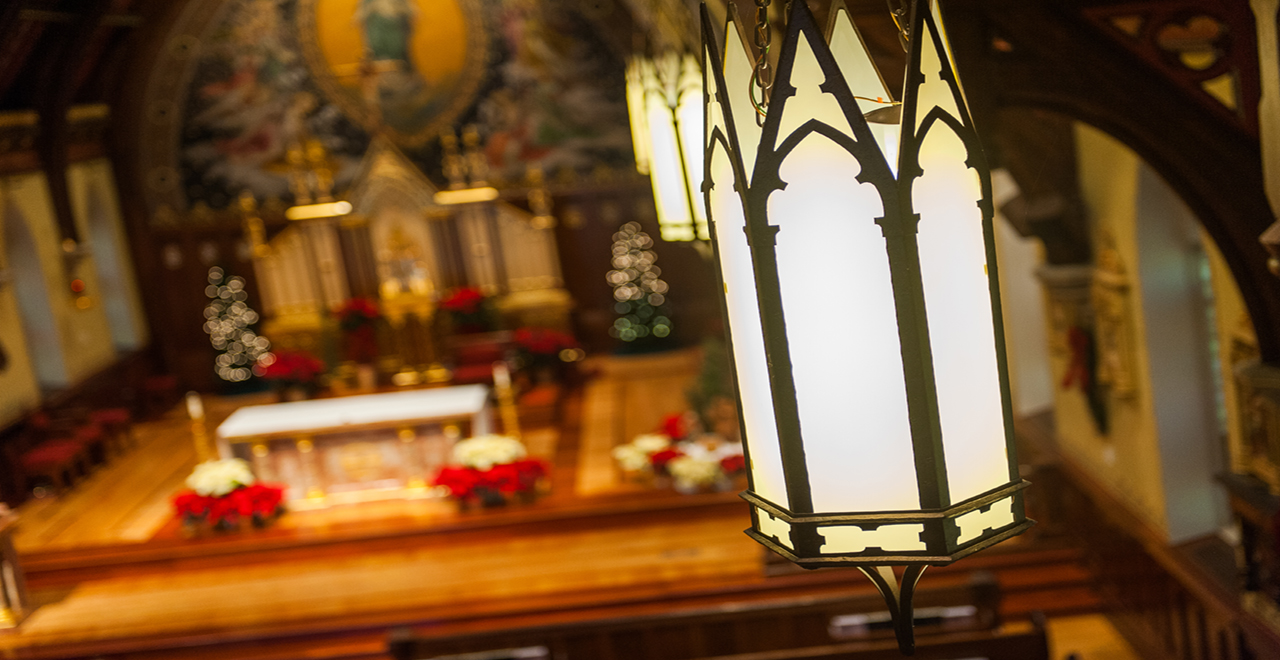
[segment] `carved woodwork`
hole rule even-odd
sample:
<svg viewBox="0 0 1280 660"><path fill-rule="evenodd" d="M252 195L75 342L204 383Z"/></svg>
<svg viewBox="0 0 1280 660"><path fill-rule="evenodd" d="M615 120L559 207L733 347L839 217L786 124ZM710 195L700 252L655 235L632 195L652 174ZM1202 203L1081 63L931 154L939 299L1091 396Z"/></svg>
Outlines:
<svg viewBox="0 0 1280 660"><path fill-rule="evenodd" d="M1159 2L1127 2L1083 8L1081 13L1102 32L1135 54L1165 78L1181 88L1187 96L1227 121L1255 135L1258 131L1259 63L1252 17L1247 2L1214 0L1176 0Z"/></svg>

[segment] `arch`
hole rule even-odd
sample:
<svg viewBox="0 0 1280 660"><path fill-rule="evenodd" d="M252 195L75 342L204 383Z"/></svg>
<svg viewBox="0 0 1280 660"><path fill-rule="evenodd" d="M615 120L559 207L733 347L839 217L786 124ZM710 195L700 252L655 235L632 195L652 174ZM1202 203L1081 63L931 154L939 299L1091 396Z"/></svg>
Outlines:
<svg viewBox="0 0 1280 660"><path fill-rule="evenodd" d="M18 303L23 331L32 365L37 381L42 389L55 389L67 387L70 383L58 325L50 301L49 291L39 256L38 246L23 214L11 200L0 208L0 222L3 226L6 261L12 275L11 286Z"/></svg>
<svg viewBox="0 0 1280 660"><path fill-rule="evenodd" d="M1275 220L1263 192L1260 146L1256 137L1218 116L1070 10L1050 3L1028 3L1017 0L956 0L947 4L948 33L980 133L995 130L994 109L1023 107L1058 112L1100 128L1137 153L1177 192L1219 247L1235 279L1258 330L1259 349L1265 362L1280 361L1280 281L1266 270L1267 254L1256 238ZM992 34L1010 41L1012 52L1001 52L991 47ZM1017 35L1034 35L1034 39L1017 39Z"/></svg>

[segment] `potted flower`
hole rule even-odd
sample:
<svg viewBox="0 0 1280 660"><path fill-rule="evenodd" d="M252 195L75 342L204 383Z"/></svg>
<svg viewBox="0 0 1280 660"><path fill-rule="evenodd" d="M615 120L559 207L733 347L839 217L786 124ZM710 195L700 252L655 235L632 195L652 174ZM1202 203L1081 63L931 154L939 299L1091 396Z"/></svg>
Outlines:
<svg viewBox="0 0 1280 660"><path fill-rule="evenodd" d="M378 357L379 349L377 341L376 324L382 316L377 306L367 298L351 298L335 311L342 334L344 356L346 360L356 364L357 387L362 390L372 390L376 388L376 371L373 364Z"/></svg>
<svg viewBox="0 0 1280 660"><path fill-rule="evenodd" d="M475 501L486 507L504 505L511 497L530 498L535 494L539 482L546 474L546 465L543 461L528 458L524 445L515 437L496 435L487 435L470 438L456 443L451 454L452 464L442 469L433 481L434 485L446 489L463 509Z"/></svg>
<svg viewBox="0 0 1280 660"><path fill-rule="evenodd" d="M317 391L319 377L326 371L326 364L306 351L279 350L259 360L264 365L263 378L273 382L282 400L299 400L312 398Z"/></svg>
<svg viewBox="0 0 1280 660"><path fill-rule="evenodd" d="M732 480L747 469L740 442L728 441L718 434L701 432L697 415L691 412L670 415L663 419L658 432L639 435L629 443L616 447L613 451L613 457L625 475L644 475L653 479L655 486L664 487L669 483L680 493L693 493L708 489L724 490L732 487Z"/></svg>
<svg viewBox="0 0 1280 660"><path fill-rule="evenodd" d="M206 524L216 530L236 529L246 520L256 527L263 527L283 512L283 491L281 487L258 483L245 460L233 458L229 459L206 461L198 465L185 482L190 489L175 496L173 502L176 515L191 529Z"/></svg>
<svg viewBox="0 0 1280 660"><path fill-rule="evenodd" d="M552 329L532 327L522 327L513 332L512 339L518 351L518 357L522 368L530 371L536 380L545 382L561 377L565 365L577 360L578 342L569 334Z"/></svg>
<svg viewBox="0 0 1280 660"><path fill-rule="evenodd" d="M439 305L440 309L448 313L452 321L454 331L460 333L475 333L486 332L494 330L487 297L478 289L471 287L462 287L453 290L440 301Z"/></svg>

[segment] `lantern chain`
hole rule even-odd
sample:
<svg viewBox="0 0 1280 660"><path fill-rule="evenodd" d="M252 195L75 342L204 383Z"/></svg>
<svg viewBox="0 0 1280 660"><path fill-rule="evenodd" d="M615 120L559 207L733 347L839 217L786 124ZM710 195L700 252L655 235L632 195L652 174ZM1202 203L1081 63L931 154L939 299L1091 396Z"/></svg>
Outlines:
<svg viewBox="0 0 1280 660"><path fill-rule="evenodd" d="M768 58L768 53L772 36L769 24L768 11L770 0L755 0L757 11L757 19L755 41L758 53L752 80L750 84L749 97L757 114L756 120L758 125L761 125L766 114L773 82L772 73ZM760 99L756 100L756 87L760 87Z"/></svg>
<svg viewBox="0 0 1280 660"><path fill-rule="evenodd" d="M905 51L909 51L910 36L910 19L907 8L903 0L886 0L888 5L891 16L898 30L900 43Z"/></svg>

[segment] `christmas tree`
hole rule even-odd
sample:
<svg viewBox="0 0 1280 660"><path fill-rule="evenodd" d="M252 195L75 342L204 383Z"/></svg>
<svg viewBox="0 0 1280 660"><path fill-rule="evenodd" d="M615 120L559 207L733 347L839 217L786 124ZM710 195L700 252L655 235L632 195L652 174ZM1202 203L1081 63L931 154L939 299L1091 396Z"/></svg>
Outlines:
<svg viewBox="0 0 1280 660"><path fill-rule="evenodd" d="M612 256L612 268L606 276L613 288L615 311L619 316L609 331L611 336L635 345L649 347L669 336L674 328L666 312L667 283L660 278L661 270L656 264L658 258L653 249L655 243L637 222L627 222L613 235Z"/></svg>
<svg viewBox="0 0 1280 660"><path fill-rule="evenodd" d="M218 353L215 359L215 372L223 380L234 383L247 381L253 376L261 374L274 358L270 351L270 341L256 334L254 327L260 319L259 314L248 306L244 279L238 276L227 276L222 268L215 266L208 271L208 285L205 291L210 300L204 311L205 319L204 330L209 335L212 346Z"/></svg>

